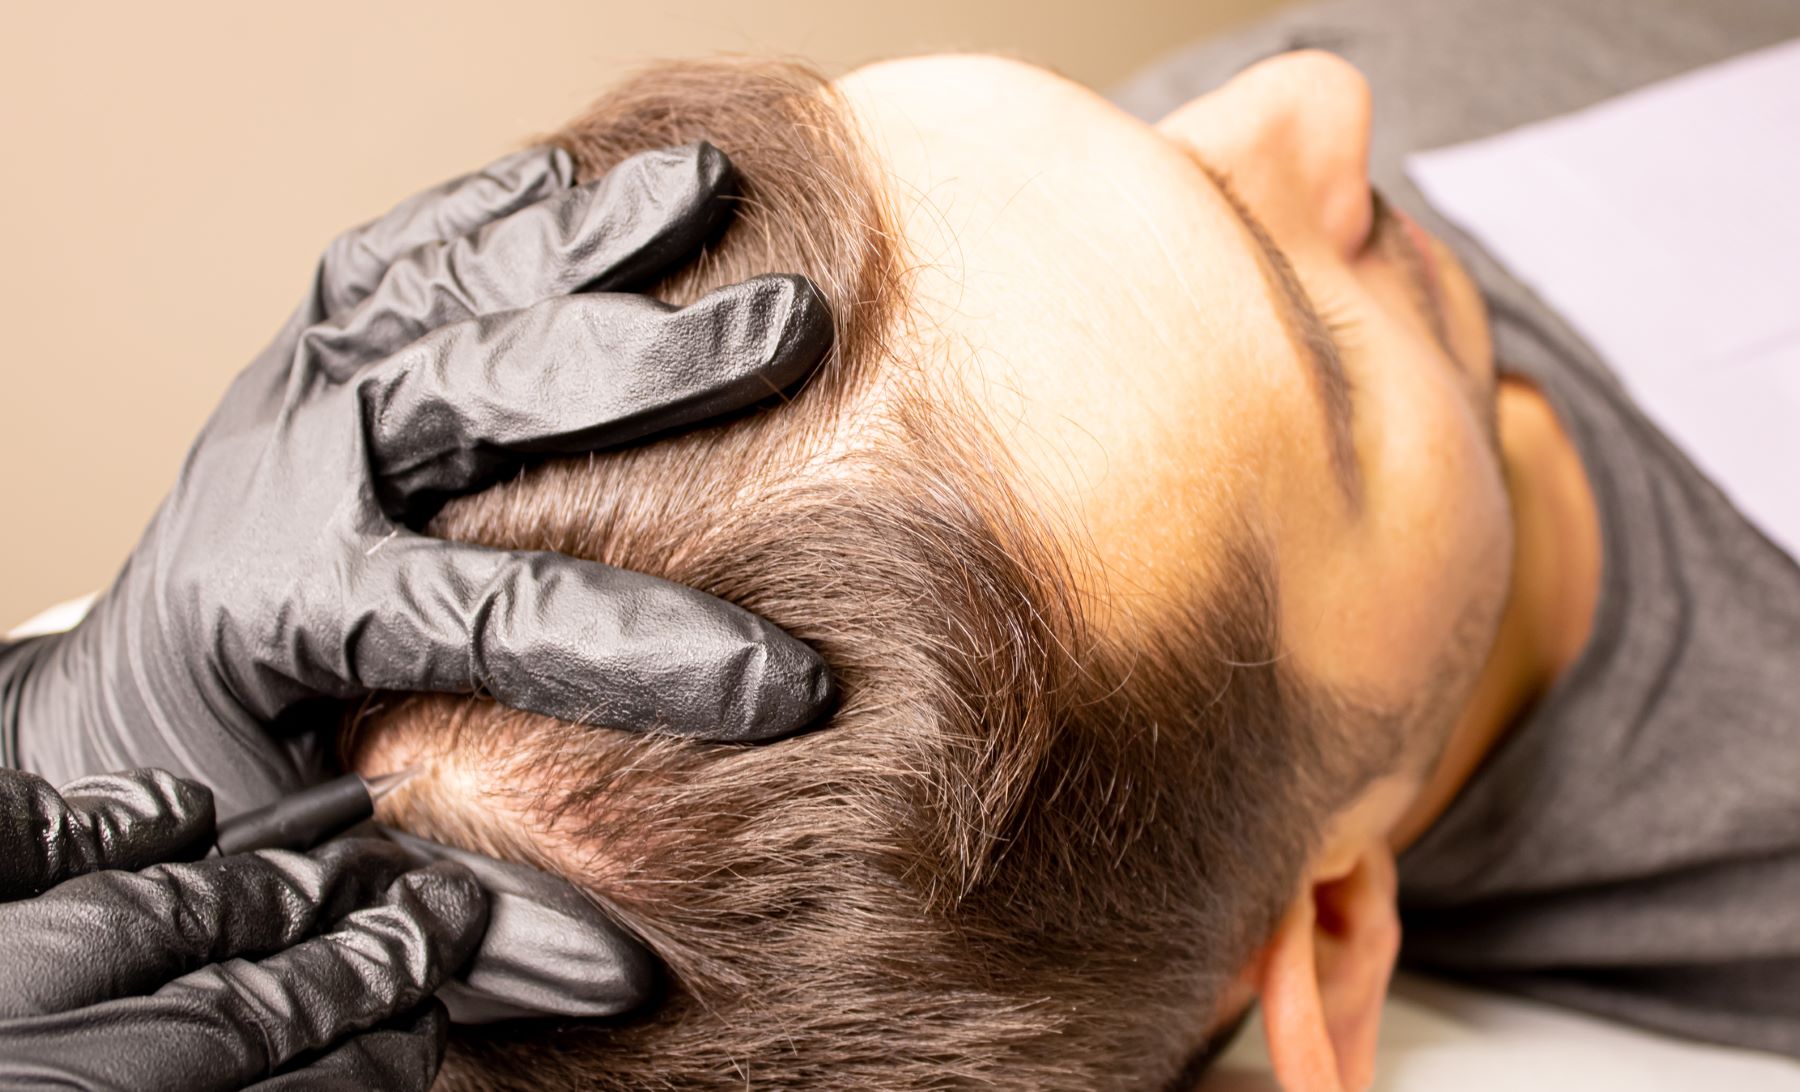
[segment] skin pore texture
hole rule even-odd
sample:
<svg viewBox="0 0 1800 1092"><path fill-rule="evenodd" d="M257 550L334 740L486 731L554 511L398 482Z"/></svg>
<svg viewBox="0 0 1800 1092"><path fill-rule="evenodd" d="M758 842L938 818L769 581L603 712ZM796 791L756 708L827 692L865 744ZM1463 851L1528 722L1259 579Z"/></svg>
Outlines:
<svg viewBox="0 0 1800 1092"><path fill-rule="evenodd" d="M908 259L909 331L923 358L958 362L941 378L983 411L1018 475L1017 490L1077 541L1068 544L1096 625L1112 632L1157 631L1223 571L1220 527L1254 527L1274 562L1284 657L1302 674L1365 708L1404 711L1405 746L1393 768L1338 811L1314 845L1280 924L1203 1025L1223 1026L1260 999L1278 1080L1294 1090L1364 1088L1372 1078L1379 1013L1398 944L1393 855L1428 827L1506 731L1580 651L1598 583L1598 525L1579 461L1541 395L1523 384L1498 381L1479 293L1449 251L1397 216L1380 215L1366 180L1371 96L1359 73L1333 55L1305 51L1268 60L1150 127L1125 116L1086 89L1028 65L989 57L933 56L865 66L835 82L867 145ZM411 756L375 747L358 755L366 773L399 766ZM438 770L439 791L455 794L464 767Z"/></svg>

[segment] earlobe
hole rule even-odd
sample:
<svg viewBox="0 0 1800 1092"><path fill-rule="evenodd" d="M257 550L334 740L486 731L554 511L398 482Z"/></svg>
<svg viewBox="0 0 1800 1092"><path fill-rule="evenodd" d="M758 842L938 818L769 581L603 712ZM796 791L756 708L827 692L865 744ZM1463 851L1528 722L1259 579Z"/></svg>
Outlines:
<svg viewBox="0 0 1800 1092"><path fill-rule="evenodd" d="M1374 844L1358 859L1353 869L1340 879L1314 886L1317 915L1315 951L1327 1025L1346 1087L1357 1091L1373 1084L1380 1019L1397 958L1401 933L1396 905L1397 877L1392 851L1383 843Z"/></svg>
<svg viewBox="0 0 1800 1092"><path fill-rule="evenodd" d="M1329 1035L1315 963L1314 940L1316 914L1310 890L1295 898L1266 951L1260 995L1268 1051L1278 1082L1286 1092L1340 1092L1343 1088Z"/></svg>
<svg viewBox="0 0 1800 1092"><path fill-rule="evenodd" d="M1269 1051L1278 1081L1287 1092L1358 1092L1373 1083L1379 1020L1398 950L1399 926L1395 903L1396 882L1393 855L1384 845L1371 844L1343 874L1317 879L1295 899L1266 950L1260 991Z"/></svg>

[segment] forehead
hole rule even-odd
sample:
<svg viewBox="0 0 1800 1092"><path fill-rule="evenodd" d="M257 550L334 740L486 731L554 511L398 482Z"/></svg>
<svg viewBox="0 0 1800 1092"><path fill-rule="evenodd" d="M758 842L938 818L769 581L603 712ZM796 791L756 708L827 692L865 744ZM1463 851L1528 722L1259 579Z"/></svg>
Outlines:
<svg viewBox="0 0 1800 1092"><path fill-rule="evenodd" d="M945 56L887 62L857 70L837 83L862 126L886 182L913 268L914 341L931 341L993 423L1043 501L1073 516L1109 575L1110 591L1185 592L1218 544L1215 530L1254 512L1268 467L1286 442L1276 407L1307 394L1268 297L1248 237L1215 188L1185 152L1087 90L1035 67L991 57Z"/></svg>

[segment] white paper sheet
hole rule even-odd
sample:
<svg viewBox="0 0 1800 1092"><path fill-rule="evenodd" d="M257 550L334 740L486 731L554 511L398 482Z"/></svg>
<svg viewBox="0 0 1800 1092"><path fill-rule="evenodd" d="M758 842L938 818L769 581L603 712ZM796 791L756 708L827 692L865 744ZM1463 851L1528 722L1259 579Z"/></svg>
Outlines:
<svg viewBox="0 0 1800 1092"><path fill-rule="evenodd" d="M1406 170L1427 200L1562 314L1618 374L1645 411L1745 513L1792 556L1800 559L1800 40L1671 79L1581 111L1482 140L1410 156Z"/></svg>

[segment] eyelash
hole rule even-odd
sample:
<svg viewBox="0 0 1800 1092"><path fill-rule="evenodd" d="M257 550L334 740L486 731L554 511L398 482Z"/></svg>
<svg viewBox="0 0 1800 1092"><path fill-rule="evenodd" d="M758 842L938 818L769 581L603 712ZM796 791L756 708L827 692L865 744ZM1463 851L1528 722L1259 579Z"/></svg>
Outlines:
<svg viewBox="0 0 1800 1092"><path fill-rule="evenodd" d="M1353 316L1352 309L1340 300L1322 296L1314 290L1314 304L1322 323L1347 354L1355 352L1359 347L1361 325ZM1370 186L1371 215L1368 231L1357 250L1360 257L1385 244L1393 220L1388 203L1379 190Z"/></svg>
<svg viewBox="0 0 1800 1092"><path fill-rule="evenodd" d="M1346 356L1360 352L1362 325L1353 316L1353 309L1339 299L1323 296L1315 289L1309 289L1309 295L1320 321ZM1369 232L1361 246L1359 254L1382 242L1391 219L1387 203L1378 190L1370 186L1371 216ZM1230 202L1239 208L1241 215L1247 212L1247 207L1237 193L1227 173L1200 160L1196 160Z"/></svg>
<svg viewBox="0 0 1800 1092"><path fill-rule="evenodd" d="M1352 309L1340 300L1320 295L1316 290L1312 294L1315 308L1321 321L1331 336L1342 348L1346 355L1355 354L1360 348L1361 324L1353 315Z"/></svg>

